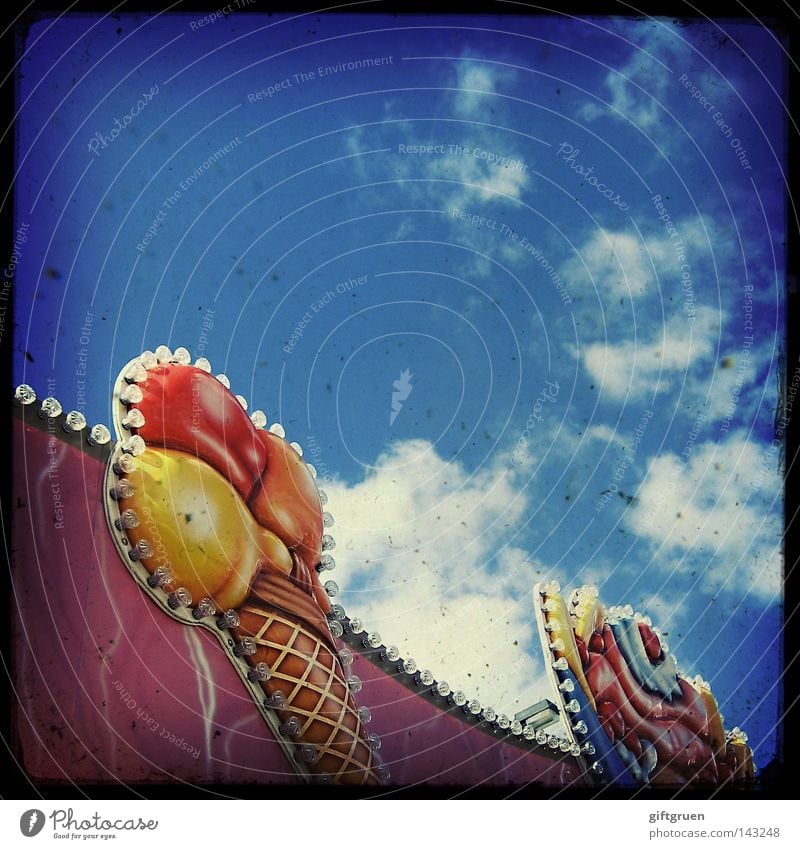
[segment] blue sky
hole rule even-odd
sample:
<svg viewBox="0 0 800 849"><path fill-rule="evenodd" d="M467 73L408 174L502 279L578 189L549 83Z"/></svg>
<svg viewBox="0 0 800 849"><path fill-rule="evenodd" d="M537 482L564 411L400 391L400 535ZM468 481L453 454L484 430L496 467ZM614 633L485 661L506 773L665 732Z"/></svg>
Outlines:
<svg viewBox="0 0 800 849"><path fill-rule="evenodd" d="M206 355L248 401L282 423L327 480L343 603L435 674L509 713L544 695L530 597L533 581L557 576L565 588L596 580L607 603L631 603L659 623L683 670L711 680L728 724L747 728L760 767L773 757L780 691L781 521L778 451L771 450L783 333L784 154L783 54L774 33L735 23L678 26L669 21L524 17L259 16L240 11L199 25L200 15L66 17L33 25L20 66L16 217L28 226L17 269L15 381L53 387L62 404L108 423L110 384L127 358L163 343ZM411 378L392 424L392 395L404 369Z"/></svg>

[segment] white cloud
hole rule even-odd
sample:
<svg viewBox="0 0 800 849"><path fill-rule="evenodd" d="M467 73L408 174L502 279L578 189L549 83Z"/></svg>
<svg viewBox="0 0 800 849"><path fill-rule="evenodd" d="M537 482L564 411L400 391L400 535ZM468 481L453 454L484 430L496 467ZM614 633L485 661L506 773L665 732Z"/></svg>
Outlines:
<svg viewBox="0 0 800 849"><path fill-rule="evenodd" d="M520 494L508 456L499 457L485 469L470 475L459 463L444 461L429 441L418 439L394 443L358 483L351 486L340 482L326 486L335 520L337 581L342 589L341 600L350 615L360 615L367 628L379 631L386 645L393 643L451 686L511 714L547 694L536 639L531 588L545 574L527 560L523 551L507 544L529 510L528 498Z"/></svg>
<svg viewBox="0 0 800 849"><path fill-rule="evenodd" d="M727 354L722 351L716 368L692 381L689 394L696 399L693 406L703 411L711 420L722 420L728 415L741 422L752 423L758 415L759 406L773 413L776 399L775 384L765 374L769 366L777 364L778 352L770 341L762 345L744 349L733 349Z"/></svg>
<svg viewBox="0 0 800 849"><path fill-rule="evenodd" d="M674 288L673 281L680 278L681 266L685 260L695 272L710 260L712 244L717 264L729 260L730 249L724 239L718 238L718 229L710 216L692 216L675 222L675 240L665 231L643 237L634 230L595 230L578 250L564 265L564 275L574 288L597 289L602 300L616 300L620 298L639 298L644 295L658 293L666 301L666 293ZM685 253L686 260L679 259L681 252Z"/></svg>
<svg viewBox="0 0 800 849"><path fill-rule="evenodd" d="M513 82L516 75L512 69L482 62L471 54L465 52L455 64L457 93L455 101L455 112L463 117L481 119L487 114L488 108L497 100L491 96L496 94L501 84Z"/></svg>
<svg viewBox="0 0 800 849"><path fill-rule="evenodd" d="M659 560L674 566L676 555L688 556L695 568L699 557L704 564L702 587L714 593L721 591L743 595L749 591L762 600L775 601L779 597L781 584L781 510L777 451L747 440L745 434L737 432L721 442L699 442L688 449L688 459L674 453L665 453L652 460L634 503L625 513L625 522L631 530L659 546Z"/></svg>
<svg viewBox="0 0 800 849"><path fill-rule="evenodd" d="M688 369L698 362L706 360L716 352L721 330L721 317L719 312L709 307L697 307L695 320L691 323L682 315L677 315L665 323L661 330L642 340L628 340L618 344L593 343L583 349L583 365L605 393L613 398L640 397L659 389L660 393L667 391L675 380L682 379Z"/></svg>
<svg viewBox="0 0 800 849"><path fill-rule="evenodd" d="M645 245L635 232L597 230L581 248L578 256L571 257L564 265L565 276L577 285L597 286L602 296L607 295L614 298L625 297L636 297L656 291L658 284L653 265L658 270L659 264L667 258L664 240L652 239Z"/></svg>
<svg viewBox="0 0 800 849"><path fill-rule="evenodd" d="M615 445L624 450L627 446L626 439L617 431L608 425L602 424L597 424L589 427L586 432L586 440L596 440L605 443Z"/></svg>
<svg viewBox="0 0 800 849"><path fill-rule="evenodd" d="M692 49L683 39L682 30L665 22L653 20L636 24L626 23L624 30L632 50L630 58L616 70L609 71L604 80L607 99L612 111L602 103L592 102L583 107L579 114L584 120L592 120L602 116L631 121L646 131L653 130L666 115L661 105L675 84L670 68L691 65Z"/></svg>

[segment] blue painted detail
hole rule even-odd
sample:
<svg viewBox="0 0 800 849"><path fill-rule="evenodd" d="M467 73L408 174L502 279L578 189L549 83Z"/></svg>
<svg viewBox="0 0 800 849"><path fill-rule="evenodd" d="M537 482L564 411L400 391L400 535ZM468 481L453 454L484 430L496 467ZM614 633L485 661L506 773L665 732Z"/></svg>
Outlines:
<svg viewBox="0 0 800 849"><path fill-rule="evenodd" d="M640 786L638 782L633 778L600 724L599 720L577 680L571 671L557 672L560 682L569 679L574 683L574 691L565 695L570 699L576 699L580 706L580 712L571 715L571 721L573 725L581 719L585 722L588 728L586 735L577 735L581 742L589 742L595 747L595 755L585 757L590 762L599 762L603 768L603 773L594 777L603 784L627 787Z"/></svg>
<svg viewBox="0 0 800 849"><path fill-rule="evenodd" d="M670 654L657 664L653 664L647 656L637 624L632 618L623 618L615 622L609 623L617 645L629 668L640 686L671 701L673 696L681 696L681 691L677 679L674 660Z"/></svg>

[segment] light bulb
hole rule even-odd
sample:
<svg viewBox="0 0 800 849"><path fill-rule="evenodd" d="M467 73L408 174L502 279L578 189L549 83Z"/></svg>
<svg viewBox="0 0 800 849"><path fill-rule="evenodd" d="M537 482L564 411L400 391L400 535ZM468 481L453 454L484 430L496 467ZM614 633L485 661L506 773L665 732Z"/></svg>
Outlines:
<svg viewBox="0 0 800 849"><path fill-rule="evenodd" d="M133 435L124 441L121 446L123 451L134 456L140 456L146 449L146 444L140 435Z"/></svg>
<svg viewBox="0 0 800 849"><path fill-rule="evenodd" d="M405 658L399 665L399 671L403 672L409 675L414 675L417 670L417 666L416 661L412 658Z"/></svg>
<svg viewBox="0 0 800 849"><path fill-rule="evenodd" d="M268 665L263 661L258 663L248 671L248 679L252 682L262 682L268 680L271 676L271 671Z"/></svg>
<svg viewBox="0 0 800 849"><path fill-rule="evenodd" d="M312 764L317 760L317 751L313 745L307 744L303 744L297 751L295 755L296 759L301 763Z"/></svg>
<svg viewBox="0 0 800 849"><path fill-rule="evenodd" d="M138 404L143 400L143 393L140 387L134 383L124 388L120 395L120 399L125 405Z"/></svg>
<svg viewBox="0 0 800 849"><path fill-rule="evenodd" d="M56 418L62 414L62 407L59 401L53 397L47 397L42 401L39 413L40 418L47 418L51 419Z"/></svg>
<svg viewBox="0 0 800 849"><path fill-rule="evenodd" d="M168 604L171 609L175 610L181 607L189 607L192 603L192 597L188 590L184 587L180 587L168 596Z"/></svg>
<svg viewBox="0 0 800 849"><path fill-rule="evenodd" d="M124 379L128 384L145 383L147 380L147 371L143 364L139 362L133 364L124 372Z"/></svg>
<svg viewBox="0 0 800 849"><path fill-rule="evenodd" d="M104 445L110 442L111 436L110 432L106 426L102 424L95 424L92 428L87 438L89 443L93 445Z"/></svg>
<svg viewBox="0 0 800 849"><path fill-rule="evenodd" d="M197 604L192 612L193 617L198 620L208 616L213 616L216 612L216 605L212 599L206 597L201 599Z"/></svg>
<svg viewBox="0 0 800 849"><path fill-rule="evenodd" d="M325 571L334 569L336 564L334 558L328 553L323 554L317 567L318 571Z"/></svg>
<svg viewBox="0 0 800 849"><path fill-rule="evenodd" d="M424 686L428 686L433 685L434 677L430 670L426 669L422 669L418 674L418 682Z"/></svg>
<svg viewBox="0 0 800 849"><path fill-rule="evenodd" d="M110 493L111 496L114 500L119 501L130 498L135 494L135 489L129 480L125 478L121 478L114 487L111 488Z"/></svg>
<svg viewBox="0 0 800 849"><path fill-rule="evenodd" d="M145 418L142 412L137 408L132 408L122 420L121 422L124 427L129 430L133 428L140 428L144 426L145 422Z"/></svg>
<svg viewBox="0 0 800 849"><path fill-rule="evenodd" d="M240 618L238 614L235 610L229 609L224 612L217 620L216 624L220 630L224 630L238 627L240 623Z"/></svg>
<svg viewBox="0 0 800 849"><path fill-rule="evenodd" d="M362 639L363 645L367 648L377 648L381 646L382 642L381 635L377 632L370 632Z"/></svg>
<svg viewBox="0 0 800 849"><path fill-rule="evenodd" d="M168 566L160 565L148 576L147 581L148 585L152 588L160 587L164 588L170 586L175 581L171 571Z"/></svg>
<svg viewBox="0 0 800 849"><path fill-rule="evenodd" d="M88 424L84 415L78 411L72 410L66 416L62 427L67 432L79 432L85 429Z"/></svg>
<svg viewBox="0 0 800 849"><path fill-rule="evenodd" d="M159 364L168 364L172 358L172 353L169 347L165 345L160 345L155 349L154 354Z"/></svg>
<svg viewBox="0 0 800 849"><path fill-rule="evenodd" d="M265 706L272 709L281 710L285 709L287 705L286 697L282 691L276 690L265 699Z"/></svg>
<svg viewBox="0 0 800 849"><path fill-rule="evenodd" d="M138 527L140 523L139 517L135 511L131 509L126 509L121 513L119 517L115 522L116 527L120 530L125 529L130 529Z"/></svg>
<svg viewBox="0 0 800 849"><path fill-rule="evenodd" d="M131 551L130 554L131 559L135 560L148 559L153 556L153 551L148 541L144 539L140 539L135 545Z"/></svg>
<svg viewBox="0 0 800 849"><path fill-rule="evenodd" d="M36 402L36 394L32 387L26 384L21 384L16 387L14 395L16 400L21 404L26 406Z"/></svg>
<svg viewBox="0 0 800 849"><path fill-rule="evenodd" d="M301 724L297 717L293 716L279 725L279 731L283 736L290 737L295 737L299 735L301 730Z"/></svg>
<svg viewBox="0 0 800 849"><path fill-rule="evenodd" d="M382 653L382 660L385 662L389 662L394 663L398 661L400 657L400 653L397 646L392 645L387 647L386 647Z"/></svg>
<svg viewBox="0 0 800 849"><path fill-rule="evenodd" d="M251 636L245 636L234 646L233 651L237 657L251 656L255 654L257 650L257 643Z"/></svg>

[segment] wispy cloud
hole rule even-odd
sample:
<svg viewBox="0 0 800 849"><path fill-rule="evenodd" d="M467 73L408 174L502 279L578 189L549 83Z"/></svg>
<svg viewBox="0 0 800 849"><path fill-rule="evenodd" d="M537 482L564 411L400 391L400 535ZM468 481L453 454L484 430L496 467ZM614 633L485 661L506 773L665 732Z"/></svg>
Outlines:
<svg viewBox="0 0 800 849"><path fill-rule="evenodd" d="M618 68L607 73L604 83L610 109L605 104L594 102L585 105L578 115L585 120L593 120L599 117L611 117L625 121L631 121L645 131L651 131L667 116L662 106L670 89L674 85L672 66L683 67L691 63L692 50L680 29L665 22L652 20L634 24L626 23L624 33L631 46L630 58Z"/></svg>
<svg viewBox="0 0 800 849"><path fill-rule="evenodd" d="M642 236L633 229L610 230L604 229L595 230L579 247L576 255L571 256L564 264L564 272L574 288L596 289L602 300L624 298L638 299L648 294L666 299L675 278L680 279L682 264L695 271L700 267L713 266L711 250L717 267L731 260L731 252L727 240L717 239L719 231L711 216L692 216L676 222L674 237L665 231Z"/></svg>
<svg viewBox="0 0 800 849"><path fill-rule="evenodd" d="M544 574L542 567L531 563L521 549L507 544L530 507L505 455L477 473L470 474L461 464L441 459L432 443L418 439L395 442L357 484L329 484L330 508L335 516L337 579L343 590L342 602L351 614L358 613L369 627L379 631L386 643L393 643L452 685L508 713L519 710L546 690L536 643L531 596L532 584Z"/></svg>
<svg viewBox="0 0 800 849"><path fill-rule="evenodd" d="M516 74L512 69L496 64L496 55L492 64L481 62L481 57L469 51L464 51L459 59L454 62L455 76L455 84L458 89L455 99L455 112L462 117L480 119L484 118L497 103L497 99L492 97L506 85L510 85L516 80Z"/></svg>
<svg viewBox="0 0 800 849"><path fill-rule="evenodd" d="M675 555L683 555L696 568L699 560L703 565L702 588L709 593L726 592L741 596L750 593L767 602L778 600L781 589L780 525L781 521L780 483L777 452L747 439L744 433L737 433L720 442L708 441L696 443L687 458L670 451L652 459L634 504L625 513L625 523L635 533L657 545L662 558L674 563Z"/></svg>
<svg viewBox="0 0 800 849"><path fill-rule="evenodd" d="M662 392L669 390L677 378L681 379L694 364L709 359L716 352L721 330L720 312L709 307L698 307L695 321L689 322L682 314L669 319L657 332L650 331L645 338L638 340L630 339L617 344L595 343L588 345L583 352L583 365L609 399L642 397L658 388Z"/></svg>
<svg viewBox="0 0 800 849"><path fill-rule="evenodd" d="M612 444L624 450L628 444L625 438L620 432L605 424L596 424L588 428L586 432L586 437L587 441L594 440L608 444Z"/></svg>

